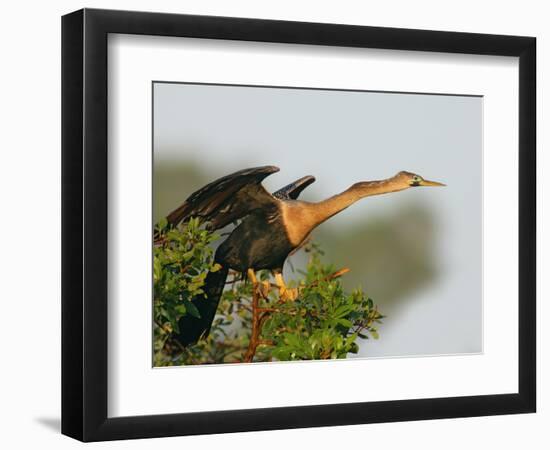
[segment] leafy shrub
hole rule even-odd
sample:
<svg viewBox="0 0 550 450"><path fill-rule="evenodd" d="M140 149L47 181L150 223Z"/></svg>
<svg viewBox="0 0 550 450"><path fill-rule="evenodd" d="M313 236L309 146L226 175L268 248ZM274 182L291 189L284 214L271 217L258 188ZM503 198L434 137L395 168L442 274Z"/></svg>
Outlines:
<svg viewBox="0 0 550 450"><path fill-rule="evenodd" d="M212 245L219 237L203 228L196 218L174 229L167 229L165 222L158 225L159 233L154 250L154 365L159 366L258 361L281 361L323 359L342 359L358 351L357 339L378 338L377 326L383 318L372 300L359 289L347 294L344 290L340 278L347 270L336 271L335 267L322 263L322 251L313 243L304 248L309 255L309 261L305 271L298 271L299 277L286 283L291 288L297 289L297 297L294 301L285 300L276 286L271 283L269 271L257 272L258 284L254 285L243 274L230 272L210 334L196 344L185 348L173 337L179 332L178 321L185 313L197 317L198 311L189 299L204 296L203 286L207 271L220 269L213 261Z"/></svg>

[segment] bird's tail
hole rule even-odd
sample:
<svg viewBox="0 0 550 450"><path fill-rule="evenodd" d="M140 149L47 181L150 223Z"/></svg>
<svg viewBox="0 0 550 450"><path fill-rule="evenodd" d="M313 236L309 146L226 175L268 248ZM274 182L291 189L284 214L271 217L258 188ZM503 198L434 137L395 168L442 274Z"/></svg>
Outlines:
<svg viewBox="0 0 550 450"><path fill-rule="evenodd" d="M194 317L188 313L179 320L179 334L175 336L182 345L187 346L196 343L200 338L208 336L224 288L228 273L228 266L222 266L222 268L215 272L209 272L205 279L204 290L206 297L201 296L193 298L192 302L196 307L200 314L200 318Z"/></svg>

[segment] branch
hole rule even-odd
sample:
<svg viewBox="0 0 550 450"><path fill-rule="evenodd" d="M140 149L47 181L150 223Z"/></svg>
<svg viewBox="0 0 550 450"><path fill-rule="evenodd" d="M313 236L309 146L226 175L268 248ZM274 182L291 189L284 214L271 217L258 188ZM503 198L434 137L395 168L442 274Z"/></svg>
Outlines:
<svg viewBox="0 0 550 450"><path fill-rule="evenodd" d="M350 270L351 269L345 267L341 269L328 276L321 280L320 281L329 281L340 277L349 272ZM314 281L310 286L314 287L318 285L319 281Z"/></svg>
<svg viewBox="0 0 550 450"><path fill-rule="evenodd" d="M261 321L261 318L265 318L267 312L261 313L259 310L259 297L258 286L255 282L253 285L252 312L252 326L251 335L248 347L243 359L244 362L248 363L252 362L258 346L260 342L259 337L261 332L261 328L265 319Z"/></svg>

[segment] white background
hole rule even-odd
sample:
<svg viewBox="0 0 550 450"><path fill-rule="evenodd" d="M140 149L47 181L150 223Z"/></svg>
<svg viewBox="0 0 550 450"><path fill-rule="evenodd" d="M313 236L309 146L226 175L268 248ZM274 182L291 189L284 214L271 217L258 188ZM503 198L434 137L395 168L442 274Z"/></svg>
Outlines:
<svg viewBox="0 0 550 450"><path fill-rule="evenodd" d="M2 16L2 116L3 170L0 178L4 216L2 223L2 299L4 306L0 330L2 346L2 381L0 390L2 434L0 439L6 448L24 448L34 445L56 448L72 448L80 444L59 435L60 315L60 152L60 15L85 5L67 1L45 4L37 2L5 5ZM86 6L317 21L432 29L527 35L538 36L539 126L539 149L543 148L548 131L543 130L543 108L549 102L545 75L549 69L547 17L543 2L477 2L463 1L450 3L421 1L386 2L372 7L363 2L280 1L266 2L243 1L149 2L135 1L87 2ZM346 446L429 448L547 448L549 440L546 425L549 420L550 391L543 385L539 387L539 414L530 415L360 426L166 439L156 442L144 441L98 444L97 447L144 448L161 445L165 447L198 446L202 448L278 448L285 446L315 445L319 448ZM548 356L541 359L550 334L540 326L547 318L548 309L541 300L539 309L539 379L548 378ZM539 202L540 230L548 220L541 206L549 184L541 182ZM540 153L539 175L550 162L547 155ZM541 250L548 240L540 235ZM545 266L541 264L539 274L543 273Z"/></svg>

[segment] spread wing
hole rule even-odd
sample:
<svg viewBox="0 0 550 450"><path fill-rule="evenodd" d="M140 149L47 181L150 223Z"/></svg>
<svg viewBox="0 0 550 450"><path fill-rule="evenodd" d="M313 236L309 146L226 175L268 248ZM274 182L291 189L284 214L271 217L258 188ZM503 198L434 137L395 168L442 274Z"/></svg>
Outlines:
<svg viewBox="0 0 550 450"><path fill-rule="evenodd" d="M279 167L271 166L263 166L254 168L245 169L223 177L208 184L190 195L185 202L167 216L167 220L170 225L174 226L193 217L199 217L209 222L208 228L213 230L221 228L253 212L258 212L269 214L276 210L279 200L266 191L260 182L271 174L279 171Z"/></svg>
<svg viewBox="0 0 550 450"><path fill-rule="evenodd" d="M286 186L273 193L273 196L282 200L287 200L291 199L293 200L297 199L302 191L316 180L313 176L305 176Z"/></svg>

